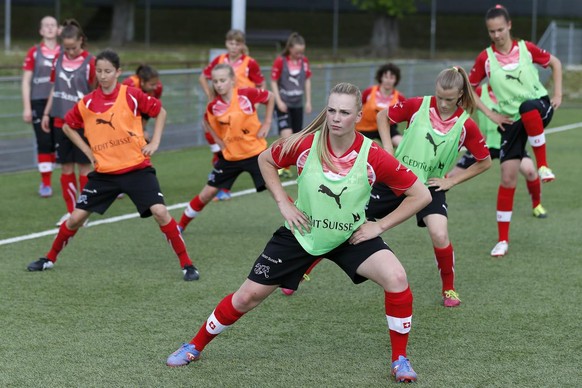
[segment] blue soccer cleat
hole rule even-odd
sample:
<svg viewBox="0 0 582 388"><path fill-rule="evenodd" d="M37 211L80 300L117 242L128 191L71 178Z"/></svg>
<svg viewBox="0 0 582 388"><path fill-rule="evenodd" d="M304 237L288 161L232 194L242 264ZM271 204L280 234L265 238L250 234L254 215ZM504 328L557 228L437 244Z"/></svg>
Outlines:
<svg viewBox="0 0 582 388"><path fill-rule="evenodd" d="M392 363L391 368L391 372L397 382L407 382L405 383L414 382L417 380L417 375L411 367L410 362L407 358L403 356L399 356L397 360Z"/></svg>
<svg viewBox="0 0 582 388"><path fill-rule="evenodd" d="M166 364L171 367L176 367L188 365L191 361L197 361L200 357L200 352L196 349L194 345L189 343L184 343L181 347L169 356Z"/></svg>

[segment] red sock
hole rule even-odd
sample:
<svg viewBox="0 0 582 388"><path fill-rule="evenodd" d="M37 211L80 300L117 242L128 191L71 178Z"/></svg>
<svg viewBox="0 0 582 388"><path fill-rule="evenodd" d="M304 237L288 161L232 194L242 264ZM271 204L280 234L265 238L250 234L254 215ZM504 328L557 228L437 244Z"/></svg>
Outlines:
<svg viewBox="0 0 582 388"><path fill-rule="evenodd" d="M529 139L528 140L531 146L536 158L537 167L547 166L546 145L544 131L543 121L538 110L535 109L524 113L520 116Z"/></svg>
<svg viewBox="0 0 582 388"><path fill-rule="evenodd" d="M531 181L526 181L527 188L529 193L532 200L532 208L534 208L538 206L541 202L541 183L539 178L538 176L535 180Z"/></svg>
<svg viewBox="0 0 582 388"><path fill-rule="evenodd" d="M497 207L498 241L509 241L509 231L512 213L513 201L514 200L515 188L507 188L500 185L498 190Z"/></svg>
<svg viewBox="0 0 582 388"><path fill-rule="evenodd" d="M192 199L187 207L184 211L180 220L179 225L184 231L187 226L198 214L206 205L200 199L198 195Z"/></svg>
<svg viewBox="0 0 582 388"><path fill-rule="evenodd" d="M322 259L320 258L314 261L307 270L306 269L305 275L309 275L316 265L320 263Z"/></svg>
<svg viewBox="0 0 582 388"><path fill-rule="evenodd" d="M62 195L65 202L67 208L67 212L72 213L73 209L74 211L77 195L76 178L74 173L70 174L61 174L61 179L60 177L62 191Z"/></svg>
<svg viewBox="0 0 582 388"><path fill-rule="evenodd" d="M160 226L161 231L163 232L168 242L171 246L175 253L178 257L182 268L189 266L193 264L187 252L185 244L177 225L176 221L172 218L170 222L164 226Z"/></svg>
<svg viewBox="0 0 582 388"><path fill-rule="evenodd" d="M198 351L202 351L208 343L214 339L219 334L233 324L245 314L236 310L232 304L232 293L221 300L207 320L201 327L195 337L189 342L194 345Z"/></svg>
<svg viewBox="0 0 582 388"><path fill-rule="evenodd" d="M54 154L48 153L50 154L38 154L37 158L39 171L41 175L41 180L43 185L50 187L51 185L53 166L53 162Z"/></svg>
<svg viewBox="0 0 582 388"><path fill-rule="evenodd" d="M79 178L79 191L82 192L83 188L84 188L88 181L88 176L86 175L80 175Z"/></svg>
<svg viewBox="0 0 582 388"><path fill-rule="evenodd" d="M442 291L450 290L454 290L454 266L455 264L454 251L451 243L447 247L443 248L433 247L437 264L441 278L442 282Z"/></svg>
<svg viewBox="0 0 582 388"><path fill-rule="evenodd" d="M385 311L388 323L390 339L392 351L392 361L397 360L400 355L407 357L407 345L409 333L411 326L413 296L409 287L404 292L395 293L385 292Z"/></svg>
<svg viewBox="0 0 582 388"><path fill-rule="evenodd" d="M58 255L63 248L68 244L70 240L77 232L77 230L72 230L68 229L65 222L59 227L59 231L53 242L52 246L46 256L51 262L56 262Z"/></svg>

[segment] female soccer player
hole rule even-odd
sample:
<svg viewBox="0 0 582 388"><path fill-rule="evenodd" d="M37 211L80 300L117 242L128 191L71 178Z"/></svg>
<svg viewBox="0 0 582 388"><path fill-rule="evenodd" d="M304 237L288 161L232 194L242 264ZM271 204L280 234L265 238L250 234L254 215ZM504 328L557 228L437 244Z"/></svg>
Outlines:
<svg viewBox="0 0 582 388"><path fill-rule="evenodd" d="M64 132L94 165L95 171L89 174L87 183L71 216L62 224L49 252L45 256L27 266L29 271L43 271L53 267L59 253L70 241L93 211L103 215L120 193L126 193L133 202L142 218L153 216L178 258L183 271L183 277L185 281L198 280L199 274L188 255L176 222L170 215L165 205L162 193L150 157L158 150L166 118L166 111L161 105L160 101L147 95L139 89L120 85L117 80L121 73L119 56L111 50L105 50L96 57L96 71L99 87L79 101L67 114L65 118ZM141 112L156 118L154 132L151 140L147 145L144 138L141 117ZM84 127L87 144L79 132Z"/></svg>
<svg viewBox="0 0 582 388"><path fill-rule="evenodd" d="M430 193L410 170L401 169L397 161L371 141L355 131L355 123L361 119L361 95L357 87L342 82L332 89L326 107L310 125L300 132L286 139L281 139L261 154L259 160L261 171L285 221L285 226L278 229L257 259L247 278L237 291L223 298L193 339L168 357L167 365L174 367L186 365L200 358L201 353L211 340L258 305L279 287L296 289L306 269L321 256L333 261L357 284L369 279L380 285L384 291L384 304L392 350L392 373L397 381L415 381L417 377L408 360L406 350L412 315L412 296L403 267L379 235L406 220L430 201ZM405 198L397 209L377 222L365 222L365 207L375 180L381 181L399 195L405 193ZM278 168L298 165L298 198L295 204L289 200L278 175Z"/></svg>
<svg viewBox="0 0 582 388"><path fill-rule="evenodd" d="M547 217L547 213L541 202L541 182L536 168L531 158L526 153L520 163L520 172L524 177L526 181L526 185L532 202L532 213L534 217L542 219ZM477 110L476 115L476 120L482 133L484 134L490 153L492 159L499 159L500 153L501 135L496 124L487 118L483 112ZM476 88L476 92L485 106L492 110L497 110L496 105L497 101L488 84L485 83ZM446 175L452 177L476 162L472 154L467 151L459 160L453 170Z"/></svg>
<svg viewBox="0 0 582 388"><path fill-rule="evenodd" d="M210 175L207 183L198 195L192 199L182 215L179 226L182 232L187 226L213 198L221 188L229 191L239 175L244 172L248 172L252 177L257 192L265 190L265 183L258 166L258 155L267 148L266 136L270 128L274 104L274 98L271 92L254 88L235 88L235 74L233 68L227 64L218 64L212 71L212 81L217 96L208 104L204 120L214 139L221 148L221 153ZM266 105L266 110L264 122L260 122L255 107L258 102Z"/></svg>
<svg viewBox="0 0 582 388"><path fill-rule="evenodd" d="M57 223L58 227L68 218L75 207L78 192L77 186L81 191L87 181L87 175L92 169L90 161L84 153L72 143L62 130L65 114L74 106L76 102L91 91L96 86L95 73L95 59L89 52L85 50L86 38L80 25L75 19L69 19L64 22L60 35L62 40L63 52L56 58L51 75L51 82L54 83L45 108L41 124L43 130L48 133L52 131L56 146L56 161L61 164L61 179L62 195L66 205L67 212ZM75 165L77 166L79 175L79 185L75 175ZM51 127L50 117L54 120Z"/></svg>
<svg viewBox="0 0 582 388"><path fill-rule="evenodd" d="M21 87L23 106L23 121L32 124L35 133L38 169L41 176L41 181L38 192L41 197L49 197L53 195L52 184L52 173L55 160L55 146L52 132L47 133L41 129L41 119L51 91L50 77L53 61L59 54L61 49L57 41L58 33L58 22L53 16L45 16L40 23L39 33L42 38L41 43L34 46L28 51L23 64L23 74Z"/></svg>
<svg viewBox="0 0 582 388"><path fill-rule="evenodd" d="M149 65L147 64L142 64L137 67L134 75L127 77L122 83L122 84L141 89L145 93L159 100L161 99L163 91L163 85L160 80L158 71ZM142 114L142 122L144 127L144 131L146 130L146 126L149 116ZM143 132L147 140L149 140L149 136L147 132Z"/></svg>
<svg viewBox="0 0 582 388"><path fill-rule="evenodd" d="M480 53L475 62L470 74L471 86L476 87L487 77L490 86L498 101L499 113L487 109L481 102L477 101L478 108L502 129L502 137L500 155L501 181L498 192L497 203L498 242L491 252L492 256L504 256L509 251L509 233L514 197L521 161L525 155L526 141L531 144L535 157L541 182L553 181L555 177L546 160L546 146L544 127L548 125L553 115L554 110L560 106L562 99L562 67L559 59L530 42L512 39L511 32L512 25L507 9L499 4L486 12L486 25L492 45ZM538 72L533 63L552 68L554 95L550 100L547 91L540 81Z"/></svg>
<svg viewBox="0 0 582 388"><path fill-rule="evenodd" d="M362 92L363 104L363 116L361 121L356 125L356 129L365 136L372 139L380 139L377 122L377 114L380 110L389 108L399 102L405 100L405 96L399 92L396 88L401 78L400 68L392 63L388 63L378 68L375 78L378 85L371 86ZM396 123L390 126L391 140L393 147L397 147L403 137L398 131Z"/></svg>
<svg viewBox="0 0 582 388"><path fill-rule="evenodd" d="M205 68L199 78L200 84L209 101L212 101L215 96L213 87L209 86L212 76L212 70L219 64L228 64L234 69L235 77L235 86L239 88L248 87L257 88L261 89L265 87L265 80L257 61L248 55L248 49L246 45L245 32L235 29L227 31L225 45L227 53L220 55L213 59L209 65ZM216 144L208 128L204 126L206 137L213 155L212 164L215 165L220 155L220 146ZM217 192L215 200L223 201L231 198L230 190L222 189Z"/></svg>
<svg viewBox="0 0 582 388"><path fill-rule="evenodd" d="M295 32L289 36L283 53L274 60L271 73L271 89L275 97L277 121L280 137L285 138L302 130L304 109L307 114L312 112L311 99L311 72L308 59L305 55L305 41L302 36ZM284 178L291 178L293 173L288 169L280 169L279 174Z"/></svg>
<svg viewBox="0 0 582 388"><path fill-rule="evenodd" d="M442 283L442 293L444 307L454 307L460 305L461 301L454 285L455 273L455 256L448 232L447 207L445 192L455 186L487 170L491 164L489 152L479 128L469 116L475 106L467 75L461 67L453 67L440 72L436 80L435 95L411 98L386 110L382 110L378 115L378 127L384 148L391 149L389 123L409 122L403 138L395 152L395 156L405 167L410 169L429 187L432 198L432 202L416 214L418 227L427 227L432 243ZM370 218L382 218L401 202L385 185L377 184L373 188L367 213ZM464 146L475 156L477 162L453 177L444 177L457 160L459 149Z"/></svg>

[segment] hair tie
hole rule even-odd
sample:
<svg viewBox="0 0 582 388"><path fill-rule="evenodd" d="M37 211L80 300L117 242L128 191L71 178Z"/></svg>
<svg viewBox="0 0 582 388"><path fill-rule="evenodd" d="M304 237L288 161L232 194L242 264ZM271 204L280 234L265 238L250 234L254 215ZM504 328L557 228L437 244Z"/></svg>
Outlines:
<svg viewBox="0 0 582 388"><path fill-rule="evenodd" d="M457 66L453 66L452 69L457 72L459 72L459 68Z"/></svg>

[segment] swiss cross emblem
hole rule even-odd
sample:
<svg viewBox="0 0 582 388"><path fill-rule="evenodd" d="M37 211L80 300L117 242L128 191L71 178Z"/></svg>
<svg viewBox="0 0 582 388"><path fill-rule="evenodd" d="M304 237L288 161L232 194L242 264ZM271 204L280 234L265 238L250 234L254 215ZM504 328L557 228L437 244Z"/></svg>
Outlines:
<svg viewBox="0 0 582 388"><path fill-rule="evenodd" d="M210 324L209 325L211 329L215 330L216 328L216 326L214 322L212 321L208 323Z"/></svg>
<svg viewBox="0 0 582 388"><path fill-rule="evenodd" d="M408 322L404 322L403 325L404 328L409 328L411 327L411 323L410 321Z"/></svg>

